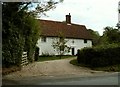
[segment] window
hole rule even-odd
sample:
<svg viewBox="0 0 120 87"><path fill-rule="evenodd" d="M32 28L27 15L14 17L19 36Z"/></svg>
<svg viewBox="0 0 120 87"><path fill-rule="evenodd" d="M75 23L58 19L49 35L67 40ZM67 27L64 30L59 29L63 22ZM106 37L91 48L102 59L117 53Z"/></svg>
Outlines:
<svg viewBox="0 0 120 87"><path fill-rule="evenodd" d="M41 42L46 42L46 37L41 37Z"/></svg>
<svg viewBox="0 0 120 87"><path fill-rule="evenodd" d="M88 40L84 39L84 43L87 43L87 41Z"/></svg>
<svg viewBox="0 0 120 87"><path fill-rule="evenodd" d="M74 44L75 43L73 39L72 43Z"/></svg>

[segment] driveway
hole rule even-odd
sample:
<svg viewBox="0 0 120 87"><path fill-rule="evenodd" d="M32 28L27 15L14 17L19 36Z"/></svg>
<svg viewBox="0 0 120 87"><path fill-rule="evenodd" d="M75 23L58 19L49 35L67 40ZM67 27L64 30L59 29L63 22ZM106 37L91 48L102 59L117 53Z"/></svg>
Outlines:
<svg viewBox="0 0 120 87"><path fill-rule="evenodd" d="M70 61L71 60L76 58L70 58L68 59L55 60L49 61L39 62L35 62L26 66L23 67L21 71L18 71L5 76L3 77L9 79L13 79L17 78L18 79L24 77L39 76L56 76L65 75L63 76L68 75L74 75L85 76L89 76L93 75L97 73L99 74L100 73L104 73L106 72L98 71L94 71L90 69L85 67L75 66L69 63Z"/></svg>

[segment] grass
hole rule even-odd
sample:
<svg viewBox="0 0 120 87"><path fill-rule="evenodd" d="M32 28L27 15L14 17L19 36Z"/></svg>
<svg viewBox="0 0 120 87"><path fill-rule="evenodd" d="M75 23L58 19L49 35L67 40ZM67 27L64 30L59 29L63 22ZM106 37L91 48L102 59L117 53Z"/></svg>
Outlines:
<svg viewBox="0 0 120 87"><path fill-rule="evenodd" d="M60 56L40 56L38 60L39 62L44 61L55 60L59 60L60 58ZM62 56L61 59L71 58L72 57L76 57L74 56L66 55L68 56Z"/></svg>
<svg viewBox="0 0 120 87"><path fill-rule="evenodd" d="M120 64L114 65L103 67L93 67L91 68L90 66L83 64L79 64L77 61L77 59L73 59L75 60L71 60L70 63L77 66L87 67L92 69L93 70L102 71L115 72L120 72Z"/></svg>
<svg viewBox="0 0 120 87"><path fill-rule="evenodd" d="M93 68L93 70L101 71L102 69L102 71L115 72L120 72L120 64L116 64L118 65L114 65L103 67L101 67Z"/></svg>

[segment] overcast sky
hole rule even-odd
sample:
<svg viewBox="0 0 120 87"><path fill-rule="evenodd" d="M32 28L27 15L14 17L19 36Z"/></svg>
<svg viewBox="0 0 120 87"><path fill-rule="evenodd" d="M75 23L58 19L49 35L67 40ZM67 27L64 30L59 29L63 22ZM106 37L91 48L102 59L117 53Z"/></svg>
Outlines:
<svg viewBox="0 0 120 87"><path fill-rule="evenodd" d="M119 0L64 0L63 3L61 3L57 5L56 9L52 10L51 10L46 14L50 17L42 16L41 19L43 19L57 21L65 21L65 15L69 14L70 12L71 16L72 23L83 25L85 25L88 29L92 29L99 32L101 36L103 32L103 28L107 26L115 27L118 21L118 4Z"/></svg>

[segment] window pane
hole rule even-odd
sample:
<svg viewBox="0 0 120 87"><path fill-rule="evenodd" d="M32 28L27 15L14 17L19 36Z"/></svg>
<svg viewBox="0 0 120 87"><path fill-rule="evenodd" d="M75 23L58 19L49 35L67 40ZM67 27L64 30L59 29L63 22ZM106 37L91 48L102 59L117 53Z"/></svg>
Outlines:
<svg viewBox="0 0 120 87"><path fill-rule="evenodd" d="M84 43L87 43L87 41L88 40L84 39Z"/></svg>

